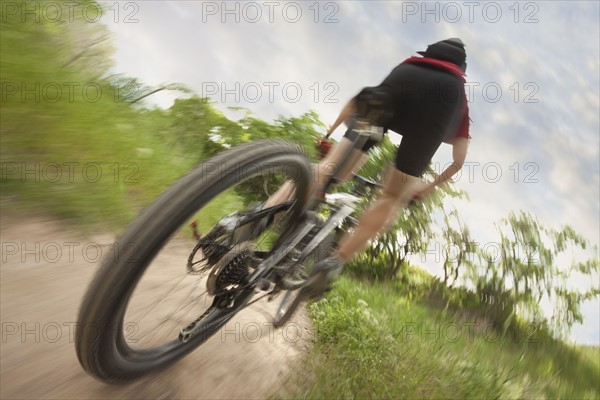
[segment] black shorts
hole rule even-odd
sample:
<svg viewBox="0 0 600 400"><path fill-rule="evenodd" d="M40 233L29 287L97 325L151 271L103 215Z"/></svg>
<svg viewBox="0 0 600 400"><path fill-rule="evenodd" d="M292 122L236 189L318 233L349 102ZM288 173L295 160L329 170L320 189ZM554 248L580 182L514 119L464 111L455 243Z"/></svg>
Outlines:
<svg viewBox="0 0 600 400"><path fill-rule="evenodd" d="M435 66L407 64L398 65L379 86L364 88L355 98L357 105L357 117L368 120L373 124L398 133L403 136L397 151L395 165L397 169L411 176L421 177L441 143L456 132L465 95L463 83L458 77ZM345 135L350 141L356 138L352 123ZM366 152L378 142L369 139L362 150Z"/></svg>

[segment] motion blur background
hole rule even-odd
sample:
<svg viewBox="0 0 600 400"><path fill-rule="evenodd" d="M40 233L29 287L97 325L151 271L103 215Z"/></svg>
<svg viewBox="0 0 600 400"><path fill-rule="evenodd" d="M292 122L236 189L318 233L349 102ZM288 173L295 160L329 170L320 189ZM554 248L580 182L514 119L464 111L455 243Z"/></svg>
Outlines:
<svg viewBox="0 0 600 400"><path fill-rule="evenodd" d="M1 2L1 171L3 231L27 221L32 237L49 219L89 236L99 232L117 234L162 190L203 159L237 144L261 138L284 138L304 145L314 158L314 142L336 118L343 105L363 87L377 85L400 62L438 40L459 36L467 45L467 79L472 139L466 166L452 187L432 201L426 230L419 231L428 245L402 258L404 264L385 279L414 283L414 267L421 267L444 286L474 290L486 279L486 268L509 271L508 276L532 274L531 285L540 285L541 299L526 291L515 308L523 319L549 325L549 335L571 343L599 346L600 340L598 285L598 255L600 212L600 104L599 3L586 1L484 2L336 1L308 2L94 1ZM14 298L5 294L9 260L27 260L21 240L2 234L2 288L3 344L10 321L4 318ZM473 260L459 268L447 249L466 231L479 250L492 251L492 265L482 252L462 248ZM451 160L451 146L443 146L433 160L432 169L440 173ZM391 133L384 154L377 154L379 167L401 137ZM502 264L500 253L517 249L512 266ZM364 278L375 267L354 265L351 270ZM387 238L398 247L411 236ZM520 284L517 279L501 288L508 293ZM372 164L366 171L375 178L379 173ZM533 256L524 249L534 241ZM338 139L345 133L340 127L333 136ZM382 255L381 269L391 261Z"/></svg>

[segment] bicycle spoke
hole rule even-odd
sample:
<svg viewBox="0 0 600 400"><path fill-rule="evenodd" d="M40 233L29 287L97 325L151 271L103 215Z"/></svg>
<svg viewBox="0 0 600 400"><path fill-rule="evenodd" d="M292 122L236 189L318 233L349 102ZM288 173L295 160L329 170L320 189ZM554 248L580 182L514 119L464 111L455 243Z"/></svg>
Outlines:
<svg viewBox="0 0 600 400"><path fill-rule="evenodd" d="M196 288L192 288L192 289L188 294L188 296L185 296L174 311L170 312L160 323L141 337L137 339L140 340L145 337L151 332L156 331L156 333L152 336L149 338L151 339L153 338L155 334L159 331L163 324L170 320L172 316L188 307L193 304L197 303L197 300L192 300L183 306L182 305L193 291ZM158 329L158 331L155 330Z"/></svg>
<svg viewBox="0 0 600 400"><path fill-rule="evenodd" d="M186 277L186 275L185 275L180 278L178 277L173 279L179 279L177 283L173 286L157 301L156 302L144 307L140 310L136 311L138 312L142 311L147 308L150 307L150 308L138 322L141 322L156 306L158 304L176 288Z"/></svg>

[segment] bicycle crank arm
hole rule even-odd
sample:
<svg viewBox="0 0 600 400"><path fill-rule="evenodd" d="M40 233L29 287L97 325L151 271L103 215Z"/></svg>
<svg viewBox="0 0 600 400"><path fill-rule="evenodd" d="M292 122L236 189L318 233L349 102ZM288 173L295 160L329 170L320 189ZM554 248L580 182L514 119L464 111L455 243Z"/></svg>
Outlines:
<svg viewBox="0 0 600 400"><path fill-rule="evenodd" d="M224 322L230 319L239 311L244 307L253 293L253 289L246 288L240 292L230 297L219 296L214 299L212 305L201 315L194 321L180 331L179 338L181 342L186 343L199 334L207 335L206 339L215 333L211 327ZM211 313L218 313L208 324L198 324L201 320ZM223 315L217 315L220 311Z"/></svg>

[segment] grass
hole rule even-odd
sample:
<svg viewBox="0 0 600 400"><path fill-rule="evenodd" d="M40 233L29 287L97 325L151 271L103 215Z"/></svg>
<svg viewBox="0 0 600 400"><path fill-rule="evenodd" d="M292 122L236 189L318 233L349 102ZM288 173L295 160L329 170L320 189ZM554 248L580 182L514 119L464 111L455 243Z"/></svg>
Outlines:
<svg viewBox="0 0 600 400"><path fill-rule="evenodd" d="M538 342L534 339L524 337L517 342L492 330L484 321L417 303L390 285L365 283L342 277L335 285L334 289L327 298L310 306L309 310L317 333L314 347L299 370L299 375L290 380L285 397L302 398L448 398L509 398L545 398L594 399L600 397L600 349L596 347L575 347L559 342Z"/></svg>

